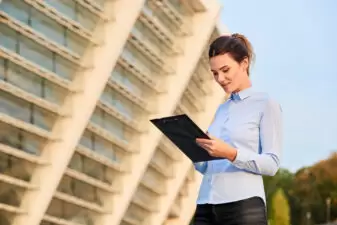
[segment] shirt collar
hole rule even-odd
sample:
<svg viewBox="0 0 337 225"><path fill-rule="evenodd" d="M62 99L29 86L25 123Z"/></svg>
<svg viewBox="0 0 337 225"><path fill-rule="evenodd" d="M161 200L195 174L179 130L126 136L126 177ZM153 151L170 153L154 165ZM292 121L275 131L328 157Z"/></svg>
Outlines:
<svg viewBox="0 0 337 225"><path fill-rule="evenodd" d="M247 88L241 91L237 92L231 94L230 99L236 101L242 100L246 98L251 96L253 93L252 87L248 87L250 88Z"/></svg>

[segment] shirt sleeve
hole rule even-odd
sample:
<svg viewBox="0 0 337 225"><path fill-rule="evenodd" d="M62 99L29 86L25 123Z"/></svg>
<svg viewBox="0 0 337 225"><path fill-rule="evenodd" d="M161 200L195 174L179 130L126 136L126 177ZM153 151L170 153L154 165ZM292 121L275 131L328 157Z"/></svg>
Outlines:
<svg viewBox="0 0 337 225"><path fill-rule="evenodd" d="M205 174L207 169L207 162L199 162L197 163L193 163L196 170L203 174Z"/></svg>
<svg viewBox="0 0 337 225"><path fill-rule="evenodd" d="M243 150L245 149L237 149L237 154L236 159L232 162L234 166L257 174L270 176L274 176L277 172L279 168L280 164L280 158L282 147L283 132L282 123L282 110L279 104L272 100L268 100L260 122L260 131L261 153L259 153Z"/></svg>

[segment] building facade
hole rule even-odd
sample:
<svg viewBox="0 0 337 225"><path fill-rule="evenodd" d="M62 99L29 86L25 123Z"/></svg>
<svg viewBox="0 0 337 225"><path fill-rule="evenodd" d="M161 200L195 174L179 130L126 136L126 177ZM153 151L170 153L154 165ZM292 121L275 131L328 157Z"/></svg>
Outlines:
<svg viewBox="0 0 337 225"><path fill-rule="evenodd" d="M223 93L213 81L207 66L207 56L206 51L208 43L219 34L216 24L221 5L215 0L11 0L2 0L0 6L0 225L7 225L181 225L188 224L193 214L200 177L193 169L191 162L148 121L152 118L186 113L204 130L211 121L216 108L223 100Z"/></svg>

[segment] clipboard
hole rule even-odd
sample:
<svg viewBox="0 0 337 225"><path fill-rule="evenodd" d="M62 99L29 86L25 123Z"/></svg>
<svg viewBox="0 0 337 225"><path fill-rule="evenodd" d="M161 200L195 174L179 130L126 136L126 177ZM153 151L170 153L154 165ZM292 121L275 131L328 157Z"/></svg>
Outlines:
<svg viewBox="0 0 337 225"><path fill-rule="evenodd" d="M202 131L186 114L177 115L173 116L160 118L156 119L151 119L150 122L156 126L160 131L180 149L187 157L191 159L193 163L205 161L215 160L224 159L215 157L209 155L207 151L201 147L195 142L196 138L203 138L210 139L209 136Z"/></svg>

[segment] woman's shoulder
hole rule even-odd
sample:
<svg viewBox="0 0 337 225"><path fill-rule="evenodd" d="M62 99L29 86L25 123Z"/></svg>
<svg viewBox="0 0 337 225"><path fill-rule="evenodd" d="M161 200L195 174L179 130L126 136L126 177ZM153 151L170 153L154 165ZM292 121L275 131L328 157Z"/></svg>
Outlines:
<svg viewBox="0 0 337 225"><path fill-rule="evenodd" d="M251 97L254 99L259 100L265 102L269 104L279 104L278 100L267 92L257 91L253 93Z"/></svg>
<svg viewBox="0 0 337 225"><path fill-rule="evenodd" d="M281 105L278 100L269 94L270 93L264 92L257 92L255 96L256 100L261 102L263 106L264 109L266 110L270 109L274 109L282 111L282 109Z"/></svg>

